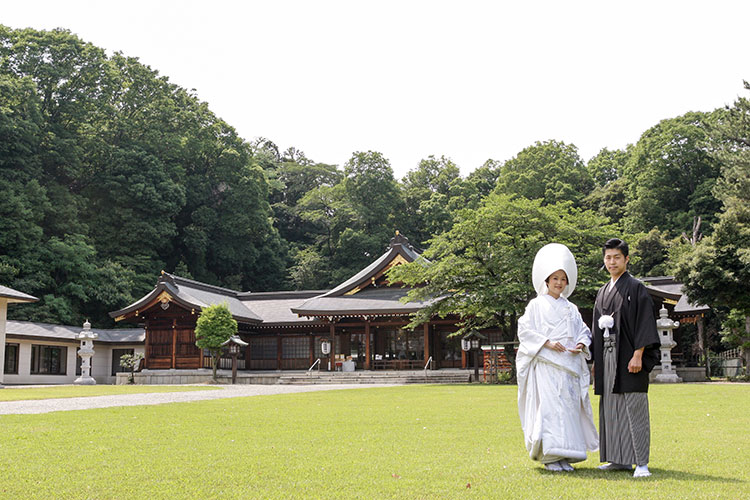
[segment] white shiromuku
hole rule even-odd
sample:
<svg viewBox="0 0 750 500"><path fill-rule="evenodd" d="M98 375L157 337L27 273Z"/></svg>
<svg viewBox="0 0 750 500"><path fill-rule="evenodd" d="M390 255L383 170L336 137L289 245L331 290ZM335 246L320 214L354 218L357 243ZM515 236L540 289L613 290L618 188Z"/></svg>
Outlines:
<svg viewBox="0 0 750 500"><path fill-rule="evenodd" d="M596 451L600 443L593 421L593 414L589 396L589 372L586 362L590 357L591 332L584 323L576 306L567 300L575 285L576 268L574 259L567 248L562 245L552 244L541 249L534 263L534 285L539 295L528 303L525 313L518 321L518 335L520 344L517 355L518 407L527 450L531 458L544 464L553 463L563 459L571 463L586 460L588 451ZM569 277L569 285L557 300L548 294L546 287L537 283L559 269L564 270ZM559 342L572 350L579 343L585 345L581 353L561 352L543 347L548 340ZM538 273L540 265L548 268Z"/></svg>

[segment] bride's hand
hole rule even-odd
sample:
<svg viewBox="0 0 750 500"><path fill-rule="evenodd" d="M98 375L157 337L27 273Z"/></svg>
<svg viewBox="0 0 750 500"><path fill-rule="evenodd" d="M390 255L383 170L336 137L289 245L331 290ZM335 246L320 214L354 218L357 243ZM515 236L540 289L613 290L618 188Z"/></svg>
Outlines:
<svg viewBox="0 0 750 500"><path fill-rule="evenodd" d="M558 342L554 342L550 340L547 340L544 345L546 347L555 351L561 352L565 352L567 350L565 346Z"/></svg>
<svg viewBox="0 0 750 500"><path fill-rule="evenodd" d="M568 349L568 351L574 353L578 353L582 352L585 346L582 343L578 343L575 347L575 348Z"/></svg>

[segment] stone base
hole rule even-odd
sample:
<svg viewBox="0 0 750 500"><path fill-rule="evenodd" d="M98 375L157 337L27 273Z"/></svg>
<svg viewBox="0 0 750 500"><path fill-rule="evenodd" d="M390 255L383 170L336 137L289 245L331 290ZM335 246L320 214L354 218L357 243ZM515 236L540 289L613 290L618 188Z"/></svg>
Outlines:
<svg viewBox="0 0 750 500"><path fill-rule="evenodd" d="M660 383L681 383L684 381L680 377L673 373L661 373L655 376L655 382Z"/></svg>
<svg viewBox="0 0 750 500"><path fill-rule="evenodd" d="M90 376L86 377L82 376L74 380L73 384L78 385L96 385L96 380Z"/></svg>
<svg viewBox="0 0 750 500"><path fill-rule="evenodd" d="M669 373L675 373L684 382L702 382L707 380L705 367L675 367L674 370ZM656 377L661 374L661 367L655 367L650 374L649 381L652 383L657 382Z"/></svg>
<svg viewBox="0 0 750 500"><path fill-rule="evenodd" d="M143 371L134 373L134 384L154 385L205 384L231 384L231 370L217 370L217 381L213 382L212 369L177 370L173 369L157 370L144 369ZM283 372L238 372L236 384L245 384L276 385ZM129 372L117 373L116 385L129 385Z"/></svg>

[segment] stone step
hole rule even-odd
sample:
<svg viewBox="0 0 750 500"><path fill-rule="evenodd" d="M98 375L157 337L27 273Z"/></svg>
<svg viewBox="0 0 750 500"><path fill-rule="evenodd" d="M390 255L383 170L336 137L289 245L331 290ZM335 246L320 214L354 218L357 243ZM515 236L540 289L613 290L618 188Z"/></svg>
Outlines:
<svg viewBox="0 0 750 500"><path fill-rule="evenodd" d="M279 377L278 383L285 385L337 384L449 384L462 384L468 382L470 375L453 373L443 374L431 374L429 375L417 374L348 374L320 374L298 375L287 375Z"/></svg>

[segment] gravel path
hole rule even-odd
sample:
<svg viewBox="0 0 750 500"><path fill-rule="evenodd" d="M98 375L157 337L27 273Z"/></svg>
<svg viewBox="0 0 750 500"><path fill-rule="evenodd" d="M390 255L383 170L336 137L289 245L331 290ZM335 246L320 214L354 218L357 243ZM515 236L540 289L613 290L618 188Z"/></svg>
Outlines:
<svg viewBox="0 0 750 500"><path fill-rule="evenodd" d="M393 384L337 384L333 385L245 385L221 386L217 389L198 391L162 393L129 394L119 395L16 401L0 402L0 415L15 414L35 414L59 411L68 411L121 406L129 406L152 405L181 402L187 402L253 396L350 389L363 389L375 387L393 387Z"/></svg>

